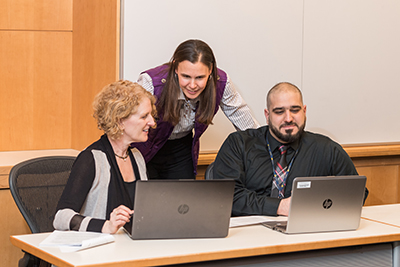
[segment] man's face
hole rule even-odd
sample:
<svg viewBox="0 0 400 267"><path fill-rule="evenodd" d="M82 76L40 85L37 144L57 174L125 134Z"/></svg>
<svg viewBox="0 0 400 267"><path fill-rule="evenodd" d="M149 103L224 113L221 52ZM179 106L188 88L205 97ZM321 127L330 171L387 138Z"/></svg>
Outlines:
<svg viewBox="0 0 400 267"><path fill-rule="evenodd" d="M270 96L268 109L265 109L265 114L271 135L277 140L282 143L290 143L299 139L305 127L306 119L306 107L303 103L299 92L294 89L288 89L280 89L272 93Z"/></svg>

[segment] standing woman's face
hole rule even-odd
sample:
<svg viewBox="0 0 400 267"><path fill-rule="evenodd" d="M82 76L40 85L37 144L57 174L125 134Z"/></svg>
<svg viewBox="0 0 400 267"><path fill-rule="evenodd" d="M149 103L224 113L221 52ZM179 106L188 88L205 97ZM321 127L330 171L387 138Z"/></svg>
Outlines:
<svg viewBox="0 0 400 267"><path fill-rule="evenodd" d="M206 86L210 76L211 70L207 66L200 62L194 64L187 60L179 63L175 71L178 77L180 87L185 95L189 99L194 99L198 97L202 93Z"/></svg>

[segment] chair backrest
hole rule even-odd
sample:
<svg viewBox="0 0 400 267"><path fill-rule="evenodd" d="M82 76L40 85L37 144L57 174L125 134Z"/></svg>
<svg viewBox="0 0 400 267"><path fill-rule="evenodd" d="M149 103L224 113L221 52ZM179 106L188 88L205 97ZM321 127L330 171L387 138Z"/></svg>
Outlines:
<svg viewBox="0 0 400 267"><path fill-rule="evenodd" d="M207 168L205 172L205 178L206 180L213 179L213 172L214 162L212 162Z"/></svg>
<svg viewBox="0 0 400 267"><path fill-rule="evenodd" d="M9 182L10 190L15 202L27 223L33 233L48 232L54 230L52 224L55 214L57 205L68 179L75 157L71 156L50 156L48 157L42 157L29 160L19 163L12 168L9 175Z"/></svg>

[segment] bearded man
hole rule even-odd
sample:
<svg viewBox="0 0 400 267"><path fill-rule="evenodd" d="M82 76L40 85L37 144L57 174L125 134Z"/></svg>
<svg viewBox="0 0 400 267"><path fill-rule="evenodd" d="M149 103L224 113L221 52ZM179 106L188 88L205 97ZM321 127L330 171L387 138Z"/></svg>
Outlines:
<svg viewBox="0 0 400 267"><path fill-rule="evenodd" d="M304 130L306 122L306 107L303 103L302 93L298 87L290 83L284 82L276 85L270 89L267 95L267 107L264 111L268 126L264 126L257 129L251 129L230 134L221 147L214 163L213 174L213 179L232 179L236 181L232 212L232 216L259 215L288 215L291 198L292 184L295 177L358 175L356 168L348 155L340 145L326 136ZM367 188L365 188L365 200L368 194Z"/></svg>

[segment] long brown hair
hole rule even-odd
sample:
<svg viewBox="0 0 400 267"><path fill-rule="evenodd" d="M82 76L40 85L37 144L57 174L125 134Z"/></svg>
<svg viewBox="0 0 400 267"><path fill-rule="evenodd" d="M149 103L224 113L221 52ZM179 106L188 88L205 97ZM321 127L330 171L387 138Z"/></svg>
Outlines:
<svg viewBox="0 0 400 267"><path fill-rule="evenodd" d="M186 60L194 64L200 61L212 71L209 79L204 90L199 97L199 103L196 112L196 120L201 123L208 125L211 124L214 116L216 97L217 71L217 64L212 50L204 41L191 39L180 44L176 49L169 63L168 62L169 67L167 79L159 100L157 102L157 107L159 114L163 114L163 120L169 122L174 126L179 123L181 106L179 105L177 100L180 94L180 90L178 78L175 74L175 71L180 63Z"/></svg>

